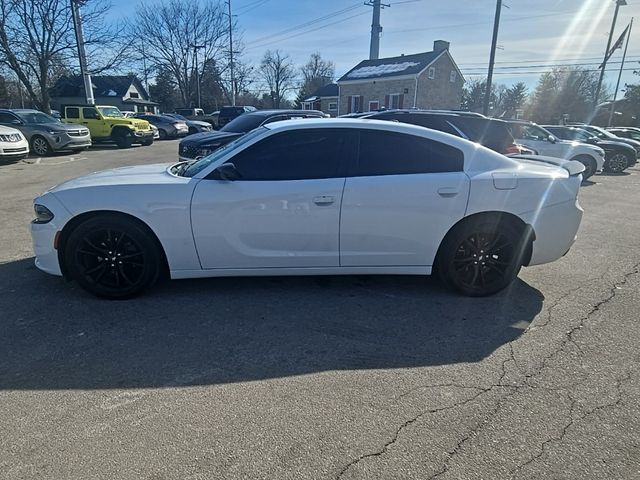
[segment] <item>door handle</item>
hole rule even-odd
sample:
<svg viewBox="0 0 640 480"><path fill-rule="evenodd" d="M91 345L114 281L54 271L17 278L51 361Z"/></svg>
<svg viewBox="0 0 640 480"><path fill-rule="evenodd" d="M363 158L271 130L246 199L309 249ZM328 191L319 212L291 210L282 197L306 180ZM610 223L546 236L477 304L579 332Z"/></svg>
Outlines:
<svg viewBox="0 0 640 480"><path fill-rule="evenodd" d="M457 188L453 187L444 187L437 190L438 194L443 197L447 198L454 197L459 193Z"/></svg>
<svg viewBox="0 0 640 480"><path fill-rule="evenodd" d="M325 206L333 204L335 201L335 197L333 196L324 195L320 196L314 197L313 202L317 205L321 206Z"/></svg>

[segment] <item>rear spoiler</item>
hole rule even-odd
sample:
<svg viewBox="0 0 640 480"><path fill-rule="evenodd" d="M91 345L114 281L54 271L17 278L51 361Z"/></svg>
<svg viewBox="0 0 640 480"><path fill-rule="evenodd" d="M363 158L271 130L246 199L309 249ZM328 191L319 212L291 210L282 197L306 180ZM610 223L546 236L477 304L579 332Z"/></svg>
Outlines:
<svg viewBox="0 0 640 480"><path fill-rule="evenodd" d="M585 171L585 167L580 161L572 161L554 157L535 155L518 154L514 155L508 155L509 158L526 160L560 167L566 170L570 176L575 176Z"/></svg>

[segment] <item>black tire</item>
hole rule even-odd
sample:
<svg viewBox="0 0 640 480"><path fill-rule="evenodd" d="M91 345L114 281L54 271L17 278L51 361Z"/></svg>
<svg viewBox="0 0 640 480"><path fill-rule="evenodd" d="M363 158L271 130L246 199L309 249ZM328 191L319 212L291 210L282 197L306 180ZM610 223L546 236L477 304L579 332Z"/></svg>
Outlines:
<svg viewBox="0 0 640 480"><path fill-rule="evenodd" d="M509 222L491 218L478 217L469 219L457 225L447 234L439 251L436 261L436 269L440 277L446 285L468 296L485 296L493 294L507 287L518 275L528 246L529 237Z"/></svg>
<svg viewBox="0 0 640 480"><path fill-rule="evenodd" d="M50 145L48 141L43 137L39 135L34 135L31 139L31 151L37 155L42 156L48 156L52 154L53 150Z"/></svg>
<svg viewBox="0 0 640 480"><path fill-rule="evenodd" d="M151 139L147 140L145 140L140 144L143 146L148 146L152 145L154 141L152 137Z"/></svg>
<svg viewBox="0 0 640 480"><path fill-rule="evenodd" d="M133 137L129 132L117 131L113 133L114 140L117 146L122 149L131 147L133 143Z"/></svg>
<svg viewBox="0 0 640 480"><path fill-rule="evenodd" d="M167 134L166 130L162 129L159 129L159 139L161 140L165 140L168 138L168 134Z"/></svg>
<svg viewBox="0 0 640 480"><path fill-rule="evenodd" d="M71 278L87 291L96 296L109 299L128 299L139 295L156 282L162 270L163 258L156 241L144 226L133 220L113 214L106 214L90 218L77 226L70 234L65 244L64 251L65 267Z"/></svg>
<svg viewBox="0 0 640 480"><path fill-rule="evenodd" d="M585 166L585 170L583 173L583 180L586 180L595 174L597 170L597 164L595 160L591 157L587 155L578 155L570 160L581 162Z"/></svg>
<svg viewBox="0 0 640 480"><path fill-rule="evenodd" d="M188 135L192 135L198 133L198 130L196 128L192 127L190 127L188 131Z"/></svg>
<svg viewBox="0 0 640 480"><path fill-rule="evenodd" d="M609 157L605 159L604 170L610 173L621 173L629 166L630 160L626 154L622 153L612 153Z"/></svg>

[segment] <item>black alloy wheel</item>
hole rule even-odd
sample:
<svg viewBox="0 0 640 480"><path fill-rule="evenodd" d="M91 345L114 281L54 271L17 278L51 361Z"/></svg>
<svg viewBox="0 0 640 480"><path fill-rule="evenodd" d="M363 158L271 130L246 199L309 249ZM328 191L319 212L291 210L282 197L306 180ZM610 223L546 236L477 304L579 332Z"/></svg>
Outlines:
<svg viewBox="0 0 640 480"><path fill-rule="evenodd" d="M51 155L53 151L48 141L43 137L35 135L37 136L32 137L31 142L31 148L32 152L40 156L47 156Z"/></svg>
<svg viewBox="0 0 640 480"><path fill-rule="evenodd" d="M91 218L77 227L70 235L65 247L65 263L72 278L87 291L99 297L114 299L122 299L134 297L152 285L157 279L160 272L161 256L154 240L148 232L134 221L116 216L104 216Z"/></svg>
<svg viewBox="0 0 640 480"><path fill-rule="evenodd" d="M482 219L468 221L456 227L447 235L436 265L438 272L446 284L469 296L481 296L490 295L503 289L515 279L522 265L527 238L508 223Z"/></svg>
<svg viewBox="0 0 640 480"><path fill-rule="evenodd" d="M118 132L115 136L115 142L118 147L122 149L131 147L133 143L133 139L131 134L129 133L122 133Z"/></svg>
<svg viewBox="0 0 640 480"><path fill-rule="evenodd" d="M614 173L621 173L627 168L629 164L629 160L624 153L615 153L605 160L604 168L607 172Z"/></svg>

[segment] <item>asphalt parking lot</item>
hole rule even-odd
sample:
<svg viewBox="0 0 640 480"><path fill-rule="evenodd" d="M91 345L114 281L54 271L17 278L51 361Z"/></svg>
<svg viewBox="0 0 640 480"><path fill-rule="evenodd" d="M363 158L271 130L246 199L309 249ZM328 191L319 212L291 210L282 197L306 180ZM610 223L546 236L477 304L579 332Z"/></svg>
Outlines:
<svg viewBox="0 0 640 480"><path fill-rule="evenodd" d="M560 262L524 269L515 285L494 297L476 299L460 297L445 290L434 279L410 277L231 278L166 282L139 299L122 302L102 301L89 296L74 285L39 272L33 265L28 225L32 217L31 199L52 185L72 177L109 167L176 160L177 140L127 150L105 147L80 153L0 164L0 476L4 479L348 479L640 479L640 167L618 176L599 175L582 187L579 200L586 211L577 243Z"/></svg>

